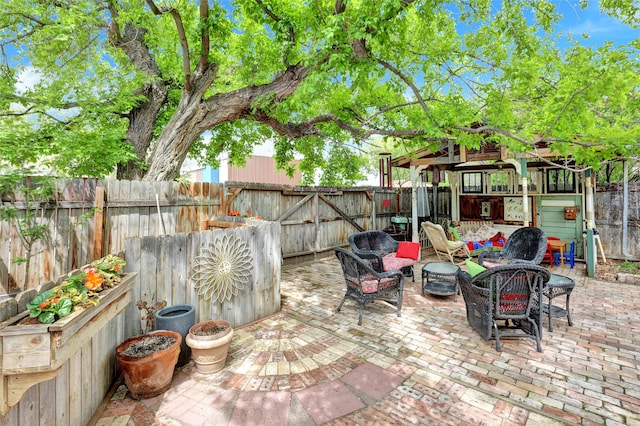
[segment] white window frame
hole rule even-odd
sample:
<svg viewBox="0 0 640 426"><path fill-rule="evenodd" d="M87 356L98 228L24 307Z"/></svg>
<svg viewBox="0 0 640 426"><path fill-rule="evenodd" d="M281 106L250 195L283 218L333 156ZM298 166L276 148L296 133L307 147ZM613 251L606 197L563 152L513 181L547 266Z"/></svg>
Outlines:
<svg viewBox="0 0 640 426"><path fill-rule="evenodd" d="M510 170L499 169L495 170L488 171L486 175L487 177L487 194L513 194L513 172ZM492 187L492 176L502 175L507 177L506 190L494 190Z"/></svg>
<svg viewBox="0 0 640 426"><path fill-rule="evenodd" d="M528 194L541 194L542 192L541 188L542 182L542 178L543 172L538 169L527 169L527 177L528 183L527 190ZM516 194L522 194L521 176L519 174L514 186ZM531 184L535 179L536 189L532 189ZM532 178L533 175L536 178Z"/></svg>

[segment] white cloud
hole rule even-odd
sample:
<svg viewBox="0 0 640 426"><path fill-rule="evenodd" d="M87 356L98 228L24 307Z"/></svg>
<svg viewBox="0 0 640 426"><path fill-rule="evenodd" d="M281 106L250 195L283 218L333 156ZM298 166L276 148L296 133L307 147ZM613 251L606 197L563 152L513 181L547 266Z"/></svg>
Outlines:
<svg viewBox="0 0 640 426"><path fill-rule="evenodd" d="M16 90L19 94L23 94L27 91L35 86L42 78L41 74L33 67L26 67L18 74L18 81L15 86Z"/></svg>
<svg viewBox="0 0 640 426"><path fill-rule="evenodd" d="M568 29L567 32L571 34L575 34L579 35L586 34L606 33L610 31L611 27L607 25L603 25L602 21L596 22L590 19L587 19L579 25L573 27Z"/></svg>

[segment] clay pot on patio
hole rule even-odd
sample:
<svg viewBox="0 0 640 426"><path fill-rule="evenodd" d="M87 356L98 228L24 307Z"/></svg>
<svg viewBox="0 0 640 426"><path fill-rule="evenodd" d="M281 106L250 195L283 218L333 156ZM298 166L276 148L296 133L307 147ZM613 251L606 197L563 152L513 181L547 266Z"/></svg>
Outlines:
<svg viewBox="0 0 640 426"><path fill-rule="evenodd" d="M221 320L211 320L197 323L190 328L186 338L187 345L192 349L192 358L196 366L197 371L204 374L209 374L217 372L224 368L228 351L234 332L229 322Z"/></svg>
<svg viewBox="0 0 640 426"><path fill-rule="evenodd" d="M126 340L116 348L116 356L125 380L126 385L134 399L148 399L164 393L170 386L176 364L179 356L182 337L178 332L166 330L160 330L133 337Z"/></svg>

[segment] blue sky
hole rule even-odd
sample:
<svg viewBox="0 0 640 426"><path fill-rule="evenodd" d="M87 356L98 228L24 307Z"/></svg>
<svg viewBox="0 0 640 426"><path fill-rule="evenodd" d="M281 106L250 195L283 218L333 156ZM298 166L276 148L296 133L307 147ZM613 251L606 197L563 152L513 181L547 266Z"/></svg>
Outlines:
<svg viewBox="0 0 640 426"><path fill-rule="evenodd" d="M582 38L582 34L586 34L590 37L581 43L593 47L601 46L606 41L613 41L615 45L627 44L640 36L640 30L636 29L631 29L618 21L615 18L609 17L599 11L599 1L590 1L588 7L583 10L577 5L579 0L559 0L558 4L560 13L564 16L559 26L559 30L573 35L575 39Z"/></svg>

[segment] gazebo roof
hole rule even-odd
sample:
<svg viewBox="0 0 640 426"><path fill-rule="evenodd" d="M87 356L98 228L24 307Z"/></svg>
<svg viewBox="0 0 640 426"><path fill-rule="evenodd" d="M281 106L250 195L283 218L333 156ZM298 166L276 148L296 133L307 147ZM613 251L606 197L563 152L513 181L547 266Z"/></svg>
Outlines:
<svg viewBox="0 0 640 426"><path fill-rule="evenodd" d="M529 163L545 164L539 159L543 158L551 160L558 158L556 154L552 154L546 144L539 144L535 150L535 154L529 153L512 153L507 148L491 143L487 143L476 149L469 148L456 144L452 141L443 141L436 150L422 149L415 151L408 155L392 158L391 167L409 168L413 166L437 166L441 170L450 170L455 167L464 166L475 167L484 169L491 168L497 168L506 163L513 163L514 159L527 158Z"/></svg>

